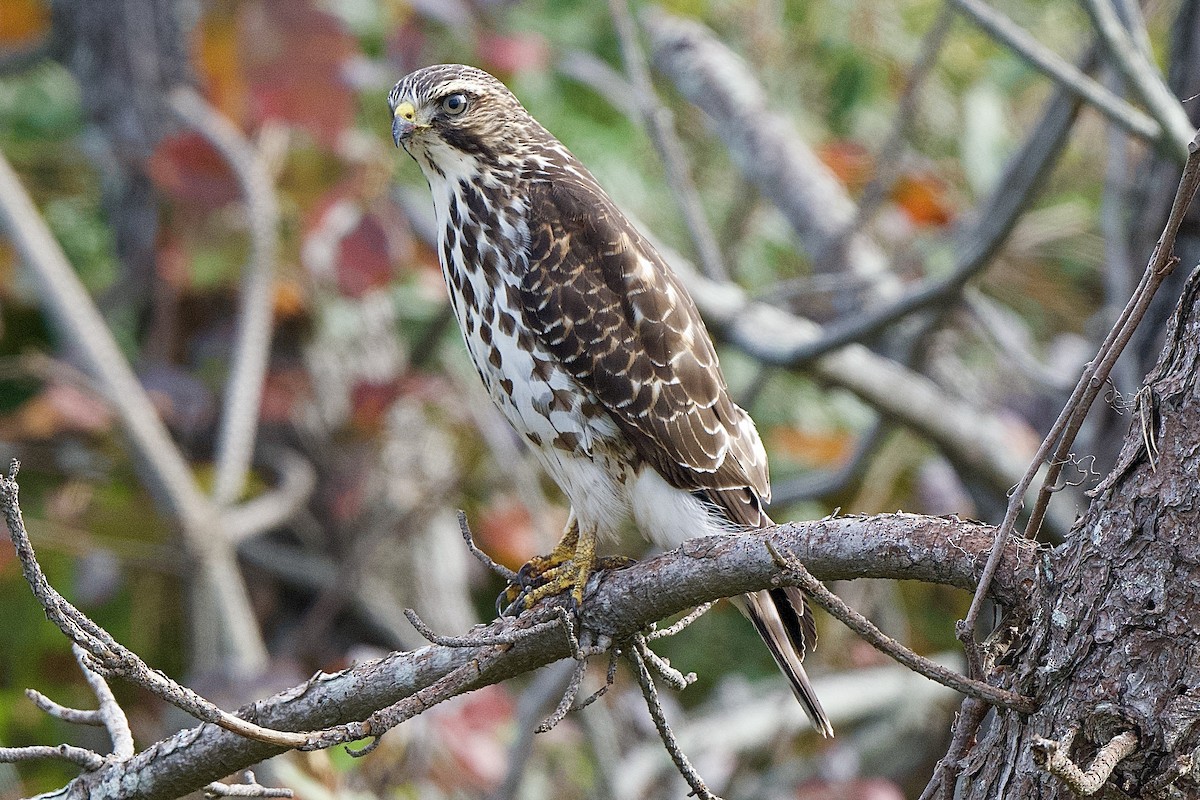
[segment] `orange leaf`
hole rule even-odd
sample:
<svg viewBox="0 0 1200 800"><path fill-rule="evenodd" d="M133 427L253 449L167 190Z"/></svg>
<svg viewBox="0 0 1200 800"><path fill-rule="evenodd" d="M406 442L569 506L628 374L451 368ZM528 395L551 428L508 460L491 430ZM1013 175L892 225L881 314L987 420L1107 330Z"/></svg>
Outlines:
<svg viewBox="0 0 1200 800"><path fill-rule="evenodd" d="M273 301L274 313L277 319L287 319L301 316L308 311L308 303L307 294L304 287L297 280L285 278L276 281L274 288Z"/></svg>
<svg viewBox="0 0 1200 800"><path fill-rule="evenodd" d="M238 17L234 7L227 3L213 3L205 5L206 9L198 24L195 45L195 63L211 103L232 120L244 123L249 107L248 89L240 67Z"/></svg>
<svg viewBox="0 0 1200 800"><path fill-rule="evenodd" d="M840 181L853 191L859 190L867 184L874 169L873 157L860 143L846 140L834 140L818 146L817 154L820 159L837 177Z"/></svg>
<svg viewBox="0 0 1200 800"><path fill-rule="evenodd" d="M948 192L945 183L929 172L919 172L902 175L893 189L892 198L915 224L927 226L944 226L953 220L954 212L947 197Z"/></svg>
<svg viewBox="0 0 1200 800"><path fill-rule="evenodd" d="M849 455L854 440L844 431L818 432L786 427L775 427L768 432L768 439L772 449L789 458L816 467L827 467L842 463Z"/></svg>
<svg viewBox="0 0 1200 800"><path fill-rule="evenodd" d="M41 39L49 33L50 25L50 13L49 4L43 0L3 0L3 7L0 11L0 44L9 45L20 45Z"/></svg>

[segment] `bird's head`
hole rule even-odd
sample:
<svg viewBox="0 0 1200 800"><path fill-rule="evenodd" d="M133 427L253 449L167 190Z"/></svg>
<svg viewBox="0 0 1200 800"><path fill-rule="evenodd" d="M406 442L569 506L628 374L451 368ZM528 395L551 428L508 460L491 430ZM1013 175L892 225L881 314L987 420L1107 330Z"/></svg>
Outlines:
<svg viewBox="0 0 1200 800"><path fill-rule="evenodd" d="M397 147L402 146L424 166L427 161L433 164L461 159L465 156L491 160L518 147L531 125L540 129L508 89L498 80L484 71L464 65L436 65L412 72L399 81L389 94L388 102L392 115L392 134Z"/></svg>

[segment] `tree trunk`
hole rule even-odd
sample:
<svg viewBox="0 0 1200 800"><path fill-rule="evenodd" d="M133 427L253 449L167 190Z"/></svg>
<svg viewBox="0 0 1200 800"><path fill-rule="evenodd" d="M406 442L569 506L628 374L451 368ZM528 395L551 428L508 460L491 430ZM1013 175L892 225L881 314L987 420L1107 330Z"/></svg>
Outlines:
<svg viewBox="0 0 1200 800"><path fill-rule="evenodd" d="M1017 631L993 668L1004 684L1038 700L1042 710L1028 717L1012 712L995 713L966 760L956 798L1072 798L1074 793L1035 762L1036 739L1060 740L1074 728L1079 730L1068 755L1085 770L1101 745L1127 729L1137 733L1138 749L1114 770L1106 796L1123 797L1113 786L1136 798L1200 797L1200 783L1191 770L1191 755L1200 743L1200 540L1200 395L1197 391L1197 371L1200 367L1199 269L1188 278L1160 358L1144 384L1116 469L1095 489L1093 502L1066 542L1044 557L1030 608L1005 623Z"/></svg>

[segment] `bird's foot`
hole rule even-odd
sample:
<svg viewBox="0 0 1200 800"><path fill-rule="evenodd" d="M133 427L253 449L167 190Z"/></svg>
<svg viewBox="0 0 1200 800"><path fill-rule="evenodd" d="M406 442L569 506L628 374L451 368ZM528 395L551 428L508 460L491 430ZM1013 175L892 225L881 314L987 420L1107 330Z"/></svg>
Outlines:
<svg viewBox="0 0 1200 800"><path fill-rule="evenodd" d="M584 591L591 576L601 570L623 569L636 562L632 559L621 556L596 557L594 537L581 537L569 530L552 552L544 556L536 556L518 570L516 578L497 599L497 609L501 615L512 616L532 607L543 599L569 592L572 606L577 609L582 605Z"/></svg>

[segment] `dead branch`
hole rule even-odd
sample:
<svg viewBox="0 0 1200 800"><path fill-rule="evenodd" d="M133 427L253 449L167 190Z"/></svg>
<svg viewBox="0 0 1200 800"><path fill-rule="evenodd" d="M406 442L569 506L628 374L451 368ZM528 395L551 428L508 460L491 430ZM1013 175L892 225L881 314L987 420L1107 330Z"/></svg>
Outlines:
<svg viewBox="0 0 1200 800"><path fill-rule="evenodd" d="M1071 760L1070 750L1078 729L1071 729L1058 741L1043 738L1036 741L1034 747L1035 757L1049 773L1059 778L1078 795L1091 796L1100 791L1108 781L1114 768L1124 759L1134 753L1138 746L1138 735L1132 731L1125 731L1115 736L1099 750L1086 770L1082 769Z"/></svg>
<svg viewBox="0 0 1200 800"><path fill-rule="evenodd" d="M390 656L332 675L318 674L304 684L229 715L147 667L61 597L44 580L25 535L13 478L2 478L0 496L10 529L34 591L53 621L91 653L101 672L125 676L160 691L165 683L180 695L173 699L190 713L214 723L183 731L126 759L97 765L63 790L66 797L112 797L173 798L291 748L316 749L379 735L450 696L503 680L580 652L579 642L569 642L556 623L509 644L468 647L431 646ZM692 541L663 556L602 576L583 606L580 626L594 636L623 642L655 622L712 600L773 586L784 578L765 547L766 537L803 559L810 570L829 579L864 576L906 578L969 587L975 583L978 557L989 548L995 531L988 526L951 519L900 514L871 517L844 517L781 525L757 533L716 536ZM1020 605L1032 581L1036 549L1031 543L1012 541L1003 572L992 585L992 596L1004 606ZM497 621L481 635L499 635L521 621L509 618ZM49 747L44 753L59 757L81 757L72 751ZM310 734L292 734L288 729L316 731Z"/></svg>

